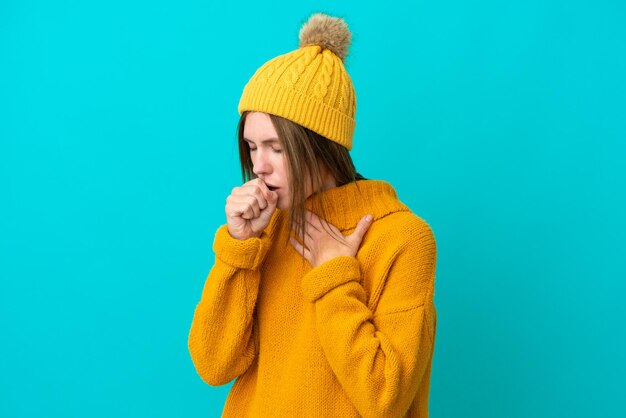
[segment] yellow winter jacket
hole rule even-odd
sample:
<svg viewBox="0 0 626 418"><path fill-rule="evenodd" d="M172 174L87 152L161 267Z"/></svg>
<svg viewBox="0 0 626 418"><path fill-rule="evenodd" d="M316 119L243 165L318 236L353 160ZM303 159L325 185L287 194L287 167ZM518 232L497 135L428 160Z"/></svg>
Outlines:
<svg viewBox="0 0 626 418"><path fill-rule="evenodd" d="M195 309L188 340L188 348L197 372L208 385L223 385L237 378L223 408L222 417L427 417L430 380L436 328L436 311L433 300L436 257L435 238L429 225L398 200L395 190L386 182L379 180L359 180L323 192L327 219L346 235L352 233L359 220L367 213L373 214L373 222L365 235L356 257L340 256L314 268L286 241L290 231L285 210L276 209L268 226L258 239L237 240L229 235L226 223L218 228L213 244L215 263L207 277L200 300ZM308 198L305 206L320 216Z"/></svg>

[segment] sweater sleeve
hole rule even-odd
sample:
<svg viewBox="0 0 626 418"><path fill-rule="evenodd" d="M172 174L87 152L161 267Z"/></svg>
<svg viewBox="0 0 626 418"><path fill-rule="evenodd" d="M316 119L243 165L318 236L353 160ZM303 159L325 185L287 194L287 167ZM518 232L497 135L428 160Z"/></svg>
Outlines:
<svg viewBox="0 0 626 418"><path fill-rule="evenodd" d="M397 251L386 276L383 290L374 313L367 306L366 293L361 283L361 266L357 258L346 256L337 257L324 263L309 271L302 279L303 295L315 305L316 323L320 342L330 365L349 398L363 417L403 417L416 395L418 387L432 359L436 321L436 314L433 300L436 253L435 239L430 228L426 224L410 232L410 240Z"/></svg>
<svg viewBox="0 0 626 418"><path fill-rule="evenodd" d="M241 240L231 237L225 224L216 231L213 247L215 254L215 262L205 282L200 301L196 306L188 338L188 348L196 370L205 382L213 386L223 385L245 372L254 359L257 351L254 321L254 311L260 283L260 267L271 244L270 238L264 230L260 237Z"/></svg>

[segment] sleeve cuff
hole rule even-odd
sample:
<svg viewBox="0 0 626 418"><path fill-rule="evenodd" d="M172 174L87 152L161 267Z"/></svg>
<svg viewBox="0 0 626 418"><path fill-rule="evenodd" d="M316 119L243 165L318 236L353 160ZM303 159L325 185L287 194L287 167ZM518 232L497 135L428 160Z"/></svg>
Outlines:
<svg viewBox="0 0 626 418"><path fill-rule="evenodd" d="M271 245L271 240L264 230L259 238L255 237L244 240L240 240L232 237L228 231L228 225L224 224L217 229L213 245L213 249L217 258L229 265L236 268L256 270L260 267Z"/></svg>
<svg viewBox="0 0 626 418"><path fill-rule="evenodd" d="M340 256L327 261L306 273L302 280L302 290L305 298L310 302L314 302L333 289L350 281L360 281L361 277L360 264L357 258L349 256Z"/></svg>

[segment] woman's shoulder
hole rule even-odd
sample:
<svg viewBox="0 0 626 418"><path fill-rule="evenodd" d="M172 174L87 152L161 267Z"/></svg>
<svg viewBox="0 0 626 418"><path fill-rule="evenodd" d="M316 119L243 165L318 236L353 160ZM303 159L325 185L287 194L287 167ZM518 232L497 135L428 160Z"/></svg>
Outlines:
<svg viewBox="0 0 626 418"><path fill-rule="evenodd" d="M428 243L435 244L435 237L433 229L429 223L422 217L409 210L405 210L392 213L377 220L370 227L378 238L383 240L387 240L397 246L402 247L408 245L414 244L418 241L428 244Z"/></svg>

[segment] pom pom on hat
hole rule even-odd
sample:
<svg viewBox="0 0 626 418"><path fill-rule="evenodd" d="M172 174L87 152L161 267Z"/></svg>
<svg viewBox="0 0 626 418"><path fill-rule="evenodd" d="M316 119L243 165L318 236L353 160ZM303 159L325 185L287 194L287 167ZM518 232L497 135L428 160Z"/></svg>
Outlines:
<svg viewBox="0 0 626 418"><path fill-rule="evenodd" d="M237 108L240 115L245 111L259 111L283 117L309 129L351 150L356 121L356 95L352 81L345 68L345 61L351 41L351 33L343 19L316 12L309 17L301 27L299 34L299 46L296 50L274 57L257 69L244 88Z"/></svg>
<svg viewBox="0 0 626 418"><path fill-rule="evenodd" d="M317 45L330 50L344 62L347 55L351 41L351 33L343 19L329 16L322 13L317 13L312 15L300 30L299 37L300 42L299 46L300 48L311 45Z"/></svg>

